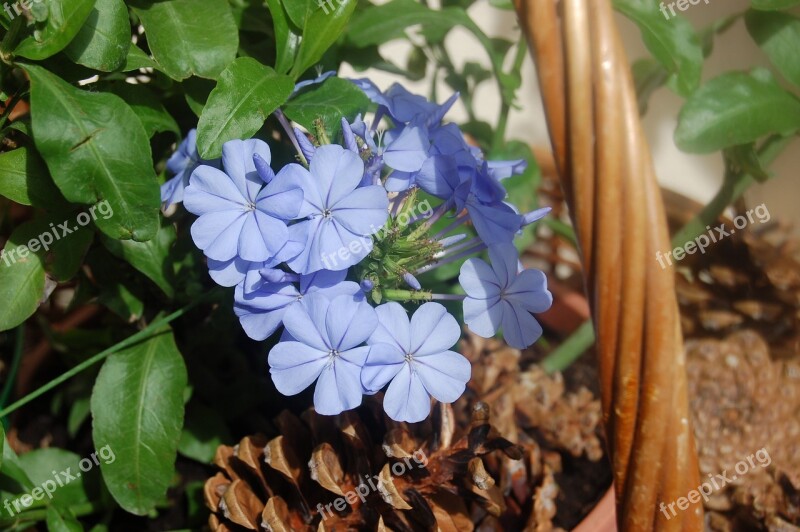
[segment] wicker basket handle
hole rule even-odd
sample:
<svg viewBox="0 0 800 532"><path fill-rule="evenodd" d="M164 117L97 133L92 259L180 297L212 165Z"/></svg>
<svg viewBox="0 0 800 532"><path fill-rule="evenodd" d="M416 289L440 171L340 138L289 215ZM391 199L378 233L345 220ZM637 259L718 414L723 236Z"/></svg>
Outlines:
<svg viewBox="0 0 800 532"><path fill-rule="evenodd" d="M610 0L514 0L521 25L534 52L557 168L577 233L596 332L604 418L616 493L618 522L622 530L702 530L703 523L702 503L696 503L674 516L659 509L662 502L667 504L685 496L700 484L695 446L689 413L683 344L672 270L659 267L654 254L670 249L666 218L649 151L640 121L631 75L612 12Z"/></svg>

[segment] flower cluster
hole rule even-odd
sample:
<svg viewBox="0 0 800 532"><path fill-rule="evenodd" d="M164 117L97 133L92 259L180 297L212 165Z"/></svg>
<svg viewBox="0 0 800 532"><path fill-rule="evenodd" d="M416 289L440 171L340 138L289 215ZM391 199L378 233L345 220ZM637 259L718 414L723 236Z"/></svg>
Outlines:
<svg viewBox="0 0 800 532"><path fill-rule="evenodd" d="M465 324L477 334L489 338L501 330L509 344L522 349L536 341L543 331L531 313L546 311L552 301L543 272L523 269L512 241L524 226L546 215L548 208L524 214L507 202L502 180L525 170L525 161L487 162L480 150L468 145L456 124L441 122L458 95L439 106L396 85L384 93L368 80L353 81L377 105L370 124L361 114L352 123L342 118L342 144L331 144L324 129L308 136L284 122L302 163L290 163L274 173L269 145L260 140L236 140L225 143L221 161L199 161L191 132L169 164L175 177L163 186L162 198L167 205L182 200L187 210L198 216L190 229L195 244L205 253L211 277L220 285L234 287L235 311L247 336L262 341L282 329L280 339L268 354L272 382L283 395L295 395L315 383L314 402L317 412L331 416L360 405L363 394L374 394L385 388L384 407L391 419L416 423L429 416L431 397L448 404L461 396L470 377L470 363L452 349L462 333L457 320L440 302L462 302ZM462 265L452 293L434 293L423 288L428 272L454 262ZM491 263L471 256L487 251Z"/></svg>

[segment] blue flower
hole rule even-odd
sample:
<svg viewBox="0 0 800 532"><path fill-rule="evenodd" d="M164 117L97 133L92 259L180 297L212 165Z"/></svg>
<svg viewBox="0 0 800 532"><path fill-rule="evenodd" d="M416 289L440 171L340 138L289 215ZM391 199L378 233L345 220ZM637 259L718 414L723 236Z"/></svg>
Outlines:
<svg viewBox="0 0 800 532"><path fill-rule="evenodd" d="M417 309L410 321L406 312L399 303L388 303L377 307L378 326L367 341L370 351L361 376L363 387L369 391L377 391L390 382L384 398L384 410L395 421L418 422L423 420L430 414L430 395L442 403L452 403L462 395L471 373L471 366L467 359L450 349L460 338L461 330L454 317L447 312L443 305L436 303L426 303Z"/></svg>
<svg viewBox="0 0 800 532"><path fill-rule="evenodd" d="M364 164L358 156L338 145L326 145L317 148L308 170L297 164L289 164L280 172L303 189L304 197L299 217L308 218L289 227L290 239L305 242L304 248L298 256L288 261L289 267L296 272L306 274L322 269L343 270L361 261L372 249L371 235L378 232L388 219L388 198L384 187L372 185L359 186L364 174Z"/></svg>
<svg viewBox="0 0 800 532"><path fill-rule="evenodd" d="M271 276L281 271L268 268L264 268L256 272L262 281L256 290L248 290L245 282L240 284L235 289L234 302L234 311L247 335L254 340L263 340L275 332L282 322L285 313L291 305L300 303L306 294L318 292L330 299L340 295L361 296L361 288L357 283L344 281L347 271L335 272L321 270L312 274L299 276L299 289L291 274L284 274L280 282L269 282L264 280L262 276Z"/></svg>
<svg viewBox="0 0 800 532"><path fill-rule="evenodd" d="M360 405L362 398L361 371L371 348L361 345L375 330L378 320L374 309L366 302L347 295L339 296L331 300L320 294L307 294L305 305L293 305L285 313L283 322L292 340L279 342L269 353L268 360L273 381L276 387L282 394L290 396L300 393L315 381L314 403L317 413L325 415L335 415Z"/></svg>
<svg viewBox="0 0 800 532"><path fill-rule="evenodd" d="M512 347L523 349L534 343L542 335L542 328L531 313L546 311L552 304L552 295L547 289L547 281L543 272L533 269L519 271L519 262L516 248L511 244L497 244L489 247L491 266L481 259L470 258L462 265L459 281L467 296L463 304L465 322L472 331L485 338L491 337L502 327L504 339Z"/></svg>
<svg viewBox="0 0 800 532"><path fill-rule="evenodd" d="M303 243L290 240L276 253L276 255L265 262L250 262L237 257L227 261L219 261L208 259L209 274L217 284L227 287L233 287L242 283L245 294L257 289L265 282L260 271L273 268L295 257L302 251Z"/></svg>
<svg viewBox="0 0 800 532"><path fill-rule="evenodd" d="M197 166L203 164L219 168L219 159L208 161L201 159L197 153L196 142L196 128L188 132L187 136L181 143L176 151L167 162L167 170L175 176L161 185L161 202L166 206L182 202L185 188L189 183L190 176Z"/></svg>
<svg viewBox="0 0 800 532"><path fill-rule="evenodd" d="M302 89L310 85L319 84L323 82L329 78L336 75L336 71L330 71L323 73L319 73L317 77L313 79L306 80L296 83L293 92L291 96L295 95Z"/></svg>
<svg viewBox="0 0 800 532"><path fill-rule="evenodd" d="M291 176L282 172L265 186L265 179L256 170L253 156L258 156L268 164L271 157L268 145L260 140L235 140L224 143L222 160L225 172L210 166L199 166L193 173L185 193L185 206L191 212L199 216L190 229L196 245L211 259L218 261L229 261L235 257L252 262L264 262L275 256L287 242L289 234L285 221L295 218L302 207L303 191L291 181Z"/></svg>

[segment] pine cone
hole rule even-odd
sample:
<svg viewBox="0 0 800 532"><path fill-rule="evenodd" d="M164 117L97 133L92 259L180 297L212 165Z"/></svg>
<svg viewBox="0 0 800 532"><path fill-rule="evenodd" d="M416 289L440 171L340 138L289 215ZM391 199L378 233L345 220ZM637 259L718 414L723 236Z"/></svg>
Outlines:
<svg viewBox="0 0 800 532"><path fill-rule="evenodd" d="M412 425L393 422L384 415L379 396L368 398L360 408L335 417L319 416L311 409L298 418L285 410L275 421L277 437L246 437L236 447L220 446L214 463L222 470L205 483L205 501L212 513L208 523L212 530L400 530L520 530L543 531L558 530L553 523L559 511L580 512L595 501L564 501L558 483L563 470L562 460L598 461L602 456L599 434L600 405L590 392L566 393L561 375L547 376L536 366L520 372L520 353L497 341L469 336L462 347L465 355L473 361L473 377L464 396L453 405L437 404L429 421ZM611 481L605 464L597 465L605 470L605 484L597 487L593 496Z"/></svg>
<svg viewBox="0 0 800 532"><path fill-rule="evenodd" d="M691 341L687 343L687 367L695 432L698 443L701 478L727 473L731 484L713 494L706 505L711 511L727 512L738 522L754 526L756 522L766 523L784 521L800 525L800 403L800 365L796 362L772 361L767 344L753 331L743 331L731 335L722 341L714 340ZM716 530L725 530L724 526L718 524Z"/></svg>

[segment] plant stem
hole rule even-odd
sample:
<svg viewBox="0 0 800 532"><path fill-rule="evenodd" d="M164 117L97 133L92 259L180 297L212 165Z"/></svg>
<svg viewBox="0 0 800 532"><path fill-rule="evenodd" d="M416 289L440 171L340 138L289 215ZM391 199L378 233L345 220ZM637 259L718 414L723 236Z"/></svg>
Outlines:
<svg viewBox="0 0 800 532"><path fill-rule="evenodd" d="M6 381L0 394L0 409L4 406L9 398L15 382L23 351L24 343L24 323L17 327L12 362L7 377ZM7 420L4 416L2 420L4 426L7 430Z"/></svg>
<svg viewBox="0 0 800 532"><path fill-rule="evenodd" d="M431 301L432 296L431 292L421 291L416 291L396 289L386 289L382 291L382 293L385 299L397 301Z"/></svg>
<svg viewBox="0 0 800 532"><path fill-rule="evenodd" d="M158 333L159 329L185 314L192 308L207 298L200 298L165 317L152 323L142 330L134 334L111 347L93 356L7 407L0 411L0 418L4 417L70 379L86 369L103 360L109 356L152 336Z"/></svg>
<svg viewBox="0 0 800 532"><path fill-rule="evenodd" d="M11 63L11 52L15 49L18 36L23 26L25 18L21 16L19 16L11 22L10 28L0 43L0 60L9 64Z"/></svg>
<svg viewBox="0 0 800 532"><path fill-rule="evenodd" d="M43 508L24 512L19 514L15 517L10 519L4 519L0 520L0 529L7 530L14 526L24 522L39 521L46 519L47 509ZM100 502L86 502L81 504L70 505L69 508L75 517L79 517L91 514L96 512L104 507Z"/></svg>
<svg viewBox="0 0 800 532"><path fill-rule="evenodd" d="M672 247L680 247L706 232L706 227L714 223L728 206L738 200L743 194L756 180L752 175L742 172L727 173L721 188L715 196L699 213L674 235L672 242ZM767 139L758 150L758 156L763 167L772 163L794 137L783 137L775 135Z"/></svg>
<svg viewBox="0 0 800 532"><path fill-rule="evenodd" d="M497 126L494 133L492 144L492 151L500 150L504 145L509 114L513 103L513 96L511 100L506 98L502 81L498 77L498 83L502 101L500 113ZM524 33L519 39L514 60L509 73L520 72L526 56L527 46Z"/></svg>
<svg viewBox="0 0 800 532"><path fill-rule="evenodd" d="M566 340L546 357L541 364L543 369L549 374L566 369L586 351L594 343L595 335L592 320L587 320Z"/></svg>

